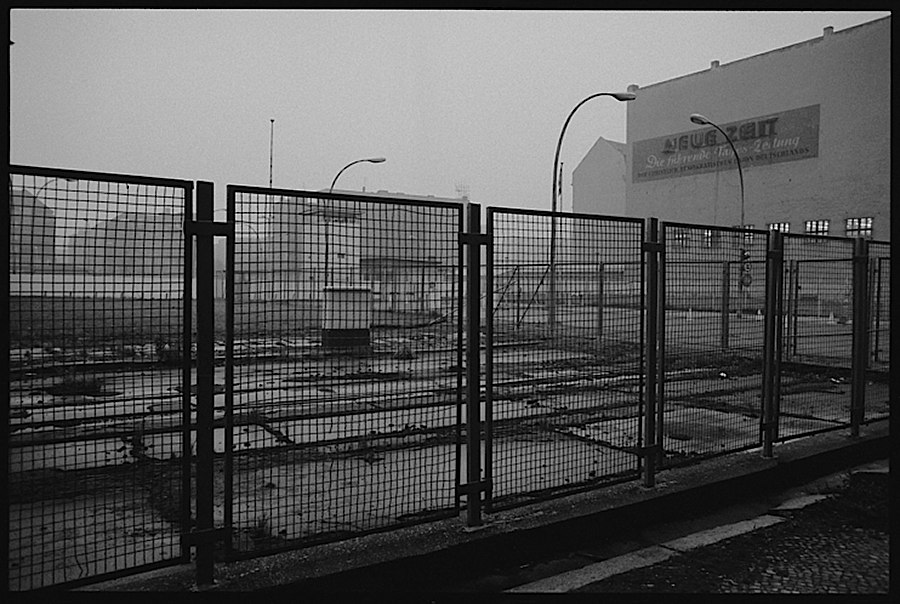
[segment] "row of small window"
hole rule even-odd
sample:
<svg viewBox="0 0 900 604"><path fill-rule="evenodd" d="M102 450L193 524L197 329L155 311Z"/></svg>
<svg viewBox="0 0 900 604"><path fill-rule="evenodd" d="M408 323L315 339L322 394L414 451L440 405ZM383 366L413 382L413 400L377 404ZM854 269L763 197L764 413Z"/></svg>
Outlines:
<svg viewBox="0 0 900 604"><path fill-rule="evenodd" d="M845 219L845 226L844 235L847 237L860 237L871 238L873 231L873 218L869 217L861 217L859 218L849 218ZM824 236L829 235L830 221L826 219L821 220L813 220L805 221L805 234L811 235ZM768 223L768 229L780 231L785 233L790 232L790 223L786 222Z"/></svg>
<svg viewBox="0 0 900 604"><path fill-rule="evenodd" d="M869 217L863 218L848 218L845 222L845 237L860 237L871 238L873 218ZM820 236L825 236L829 235L830 220L813 220L805 222L805 234ZM720 232L704 228L701 232L701 239L700 244L704 247L718 247L719 241L724 235ZM675 229L673 233L675 245L686 246L690 245L692 231L688 229ZM776 230L786 233L790 232L790 222L780 222L767 224L768 230ZM744 245L750 245L753 241L753 232L744 233ZM743 227L749 230L754 229L754 224L748 224ZM740 233L734 232L733 236L738 237ZM740 225L735 225L734 229L740 229Z"/></svg>

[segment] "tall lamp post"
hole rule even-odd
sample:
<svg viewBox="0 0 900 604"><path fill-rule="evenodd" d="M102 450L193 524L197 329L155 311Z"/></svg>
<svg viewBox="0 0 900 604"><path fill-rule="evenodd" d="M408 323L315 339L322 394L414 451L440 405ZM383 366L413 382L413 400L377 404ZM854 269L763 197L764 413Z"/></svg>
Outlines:
<svg viewBox="0 0 900 604"><path fill-rule="evenodd" d="M742 314L744 303L744 287L750 285L751 281L749 258L745 249L746 242L745 225L745 193L743 173L739 154L731 138L721 127L704 116L700 114L695 113L690 115L690 121L695 124L712 126L723 135L730 146L735 156L739 178L740 188L740 225L741 235L740 256L742 265L741 276L739 283L741 294Z"/></svg>
<svg viewBox="0 0 900 604"><path fill-rule="evenodd" d="M584 104L592 99L603 96L608 96L620 101L630 101L636 98L635 93L625 92L599 92L586 97L573 108L565 121L559 136L554 159L552 203L551 208L550 266L548 320L547 324L549 333L555 333L556 323L556 238L557 224L558 172L559 158L564 135L571 119L577 110Z"/></svg>
<svg viewBox="0 0 900 604"><path fill-rule="evenodd" d="M372 163L374 164L386 162L386 157L374 157L355 160L346 165L337 173L332 182L328 192L331 194L338 179L344 171L354 165L361 163ZM326 288L330 284L329 267L329 224L327 214L325 217L325 247L324 251L325 259L325 284Z"/></svg>

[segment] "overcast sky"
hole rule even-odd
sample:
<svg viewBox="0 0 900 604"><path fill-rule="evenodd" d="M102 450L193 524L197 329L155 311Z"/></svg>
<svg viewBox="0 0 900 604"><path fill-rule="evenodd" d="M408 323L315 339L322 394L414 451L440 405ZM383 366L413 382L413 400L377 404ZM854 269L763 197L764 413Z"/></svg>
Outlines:
<svg viewBox="0 0 900 604"><path fill-rule="evenodd" d="M387 163L356 165L343 174L336 188L455 197L459 184L468 188L471 199L482 204L549 209L554 151L565 117L580 100L594 92L625 90L630 83L644 86L706 69L714 59L725 63L821 36L826 25L839 30L887 16L890 12L696 12L252 10L12 10L10 25L10 155L11 163L214 181L218 207L224 204L225 184L269 185L270 118L274 118L273 186L323 190L346 163L363 157L385 156ZM604 97L582 106L568 127L561 156L565 171L563 208L571 207L571 172L598 137L625 141L625 105Z"/></svg>

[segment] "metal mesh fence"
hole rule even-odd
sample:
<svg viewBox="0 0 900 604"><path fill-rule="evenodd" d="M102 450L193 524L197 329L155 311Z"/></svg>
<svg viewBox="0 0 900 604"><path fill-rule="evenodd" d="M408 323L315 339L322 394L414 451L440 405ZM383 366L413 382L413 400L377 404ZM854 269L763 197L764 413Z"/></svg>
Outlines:
<svg viewBox="0 0 900 604"><path fill-rule="evenodd" d="M664 246L662 289L662 312L660 331L663 335L661 358L665 378L661 381L660 411L656 427L667 465L683 463L700 457L748 448L760 444L763 339L764 329L767 232L661 222L661 241Z"/></svg>
<svg viewBox="0 0 900 604"><path fill-rule="evenodd" d="M887 372L889 368L890 350L890 252L890 243L884 242L869 242L869 285L868 289L869 309L869 343L870 351L869 366L879 372Z"/></svg>
<svg viewBox="0 0 900 604"><path fill-rule="evenodd" d="M643 273L641 255L644 221L565 214L557 217L554 262L550 263L552 213L488 208L488 232L494 240L488 266L486 313L488 317L487 400L488 459L493 505L510 505L557 491L635 475L639 470L636 450L639 445L643 320Z"/></svg>
<svg viewBox="0 0 900 604"><path fill-rule="evenodd" d="M461 389L460 256L458 239L462 226L462 204L402 201L229 186L228 198L236 229L233 258L233 398L219 452L227 454L226 521L232 528L232 552L239 555L352 535L456 512L457 506Z"/></svg>
<svg viewBox="0 0 900 604"><path fill-rule="evenodd" d="M191 196L191 183L11 166L9 181L10 256L9 273L9 392L7 492L9 499L9 589L34 589L182 559L180 536L187 522L187 503L182 499L185 471L183 386L187 380L180 361L191 340L185 341L184 319L185 279L183 217Z"/></svg>
<svg viewBox="0 0 900 604"><path fill-rule="evenodd" d="M854 241L850 239L787 234L784 239L783 308L784 313L780 396L779 439L785 439L820 431L845 427L850 424L850 369L852 365L853 258Z"/></svg>
<svg viewBox="0 0 900 604"><path fill-rule="evenodd" d="M869 245L869 265L867 294L868 304L868 337L869 355L867 360L869 370L865 391L865 410L864 421L868 421L888 418L890 409L890 395L888 385L888 378L890 370L890 274L890 243L871 241Z"/></svg>

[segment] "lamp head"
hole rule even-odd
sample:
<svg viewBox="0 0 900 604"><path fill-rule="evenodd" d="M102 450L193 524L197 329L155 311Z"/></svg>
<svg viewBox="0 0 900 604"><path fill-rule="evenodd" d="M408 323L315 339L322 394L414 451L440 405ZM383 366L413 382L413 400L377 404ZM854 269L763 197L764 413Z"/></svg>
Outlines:
<svg viewBox="0 0 900 604"><path fill-rule="evenodd" d="M382 163L386 161L386 157L377 157L373 158L370 158L365 161L367 161L371 163Z"/></svg>
<svg viewBox="0 0 900 604"><path fill-rule="evenodd" d="M636 95L630 92L616 92L609 95L619 101L631 101L635 99Z"/></svg>
<svg viewBox="0 0 900 604"><path fill-rule="evenodd" d="M707 118L700 114L695 113L690 115L690 121L695 124L702 125L711 125L712 123Z"/></svg>

